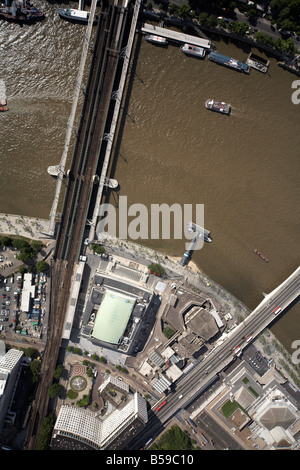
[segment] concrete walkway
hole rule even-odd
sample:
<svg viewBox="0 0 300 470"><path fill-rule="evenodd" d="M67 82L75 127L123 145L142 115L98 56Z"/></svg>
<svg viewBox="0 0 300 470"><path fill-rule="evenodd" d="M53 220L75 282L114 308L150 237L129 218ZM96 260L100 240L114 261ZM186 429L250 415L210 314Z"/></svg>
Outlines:
<svg viewBox="0 0 300 470"><path fill-rule="evenodd" d="M0 234L5 235L17 235L32 239L41 240L53 240L48 234L49 226L49 220L31 217L0 213Z"/></svg>

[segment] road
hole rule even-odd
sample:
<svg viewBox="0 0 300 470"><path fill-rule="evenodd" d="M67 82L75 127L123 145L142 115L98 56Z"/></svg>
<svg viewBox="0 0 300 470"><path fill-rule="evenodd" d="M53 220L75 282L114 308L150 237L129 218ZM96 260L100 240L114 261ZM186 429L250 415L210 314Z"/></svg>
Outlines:
<svg viewBox="0 0 300 470"><path fill-rule="evenodd" d="M245 343L245 337L251 334L254 340L266 326L278 317L274 315L273 310L280 305L283 311L296 297L300 295L300 274L298 273L292 280L277 293L271 297L243 321L222 344L218 346L203 360L197 363L195 367L180 381L176 387L176 391L163 398L155 405L153 410L149 414L149 420L144 430L140 432L139 436L135 437L130 444L130 449L140 449L151 437L156 436L161 433L163 429L179 410L187 407L202 390L206 389L209 385L225 367L234 360L234 356L233 349L239 346L243 349L250 343ZM154 410L166 399L167 403L157 412ZM182 394L183 398L179 398Z"/></svg>

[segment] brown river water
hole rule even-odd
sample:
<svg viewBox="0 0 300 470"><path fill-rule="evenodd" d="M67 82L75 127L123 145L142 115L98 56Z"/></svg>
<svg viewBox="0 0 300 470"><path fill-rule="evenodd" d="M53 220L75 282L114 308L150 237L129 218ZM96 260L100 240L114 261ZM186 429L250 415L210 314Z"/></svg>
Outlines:
<svg viewBox="0 0 300 470"><path fill-rule="evenodd" d="M136 60L130 85L120 145L114 157L112 176L118 180L120 188L109 200L117 205L118 196L127 196L128 204L141 203L148 207L152 204L204 204L204 226L211 231L213 242L194 253L193 259L204 272L231 292L252 309L263 299L263 292L268 293L287 278L300 264L299 176L300 106L292 103L292 84L298 77L278 67L272 56L269 73L265 75L253 70L247 76L208 61L185 56L177 46L157 47L137 38ZM46 20L35 25L22 27L0 21L0 44L1 78L5 83L9 112L0 114L1 163L0 184L0 212L48 218L55 190L55 182L47 173L47 166L60 163L80 58L84 27L61 20L54 10L61 5L41 1L38 5L47 12ZM290 352L293 340L300 339L299 301L276 322L271 329ZM185 248L185 240L144 240L140 242L161 252L181 257ZM251 50L213 37L217 51L243 61ZM204 102L208 97L231 103L232 111L229 117L205 110ZM256 247L270 260L266 263L253 253Z"/></svg>

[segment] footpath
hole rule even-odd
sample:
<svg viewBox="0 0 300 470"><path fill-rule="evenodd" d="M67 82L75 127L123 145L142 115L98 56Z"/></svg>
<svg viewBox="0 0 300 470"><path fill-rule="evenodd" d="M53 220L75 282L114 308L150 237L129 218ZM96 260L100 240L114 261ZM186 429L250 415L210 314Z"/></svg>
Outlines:
<svg viewBox="0 0 300 470"><path fill-rule="evenodd" d="M49 219L44 219L17 215L0 213L0 233L3 235L16 235L32 239L41 240L54 240L47 234L49 226Z"/></svg>

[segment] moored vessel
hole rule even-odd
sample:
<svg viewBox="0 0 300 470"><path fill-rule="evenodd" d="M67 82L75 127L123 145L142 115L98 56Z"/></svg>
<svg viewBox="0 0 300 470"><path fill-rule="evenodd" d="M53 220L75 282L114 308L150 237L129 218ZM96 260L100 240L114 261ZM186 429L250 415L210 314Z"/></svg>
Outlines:
<svg viewBox="0 0 300 470"><path fill-rule="evenodd" d="M242 62L227 56L214 51L211 51L209 55L209 60L225 66L232 69L245 73L250 73L250 66Z"/></svg>
<svg viewBox="0 0 300 470"><path fill-rule="evenodd" d="M150 34L145 35L145 37L146 41L160 45L167 45L168 42L166 38L161 36Z"/></svg>
<svg viewBox="0 0 300 470"><path fill-rule="evenodd" d="M267 73L269 68L270 64L269 60L267 60L251 52L248 57L246 61L247 64L251 67L263 73Z"/></svg>
<svg viewBox="0 0 300 470"><path fill-rule="evenodd" d="M224 114L229 114L231 109L231 105L224 102L219 101L212 99L208 99L207 101L206 99L205 106L206 108L212 111L215 111Z"/></svg>
<svg viewBox="0 0 300 470"><path fill-rule="evenodd" d="M57 12L61 18L77 23L82 23L87 24L89 20L90 14L90 12L88 11L77 9L68 8L66 9L58 8ZM98 16L96 14L94 17L93 24L96 24L98 20Z"/></svg>
<svg viewBox="0 0 300 470"><path fill-rule="evenodd" d="M180 47L181 51L188 55L190 55L201 58L205 57L205 49L201 47L185 43L185 44Z"/></svg>
<svg viewBox="0 0 300 470"><path fill-rule="evenodd" d="M11 22L15 22L23 24L24 23L30 23L44 19L45 17L44 13L39 9L36 8L29 0L25 0L18 2L13 0L10 5L0 6L0 18Z"/></svg>

